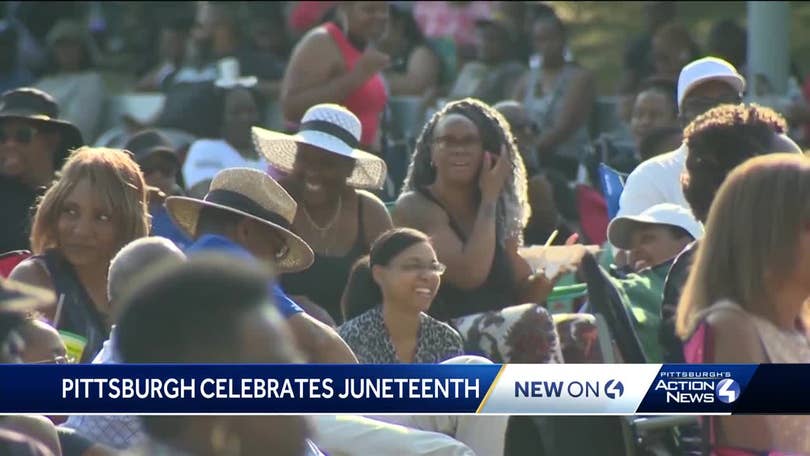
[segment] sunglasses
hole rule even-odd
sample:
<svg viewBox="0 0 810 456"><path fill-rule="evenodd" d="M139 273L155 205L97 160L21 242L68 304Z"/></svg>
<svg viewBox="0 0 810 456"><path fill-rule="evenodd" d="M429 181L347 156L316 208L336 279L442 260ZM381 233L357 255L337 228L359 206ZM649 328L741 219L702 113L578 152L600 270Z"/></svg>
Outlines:
<svg viewBox="0 0 810 456"><path fill-rule="evenodd" d="M18 143L23 144L27 144L31 142L38 132L36 128L29 126L20 127L12 131L9 131L5 129L0 129L0 144L7 142L11 137Z"/></svg>

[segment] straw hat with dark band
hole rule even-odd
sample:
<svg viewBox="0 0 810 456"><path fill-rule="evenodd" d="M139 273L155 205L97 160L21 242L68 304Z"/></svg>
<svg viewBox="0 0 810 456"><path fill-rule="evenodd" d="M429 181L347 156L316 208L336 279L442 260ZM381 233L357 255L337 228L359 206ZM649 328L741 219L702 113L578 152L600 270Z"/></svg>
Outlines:
<svg viewBox="0 0 810 456"><path fill-rule="evenodd" d="M354 159L356 164L353 171L346 184L357 189L365 189L374 190L382 188L385 183L387 169L384 161L376 156L358 149L361 135L361 123L353 113L344 107L336 104L320 104L312 107L305 113L298 131L294 136L253 126L252 130L255 147L273 167L287 173L293 170L296 157L298 144L307 144L331 153Z"/></svg>
<svg viewBox="0 0 810 456"><path fill-rule="evenodd" d="M248 168L230 168L219 172L212 180L209 191L203 200L185 197L168 197L165 203L169 214L176 224L190 237L196 237L200 211L204 207L210 207L242 215L260 222L280 235L285 240L286 248L276 257L276 266L282 273L297 272L307 268L314 262L314 254L309 245L289 229L294 219L297 208L296 202L277 182L263 172Z"/></svg>

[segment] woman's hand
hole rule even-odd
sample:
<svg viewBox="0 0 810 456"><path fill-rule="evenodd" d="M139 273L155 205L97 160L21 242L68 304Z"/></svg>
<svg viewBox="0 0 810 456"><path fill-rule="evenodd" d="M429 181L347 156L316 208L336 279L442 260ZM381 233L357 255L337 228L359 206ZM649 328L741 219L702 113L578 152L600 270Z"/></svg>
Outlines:
<svg viewBox="0 0 810 456"><path fill-rule="evenodd" d="M565 271L559 271L553 278L548 278L544 270L533 272L525 279L522 289L522 302L544 303L561 277L567 272ZM574 233L566 239L565 245L570 246L575 245L579 239L578 233Z"/></svg>
<svg viewBox="0 0 810 456"><path fill-rule="evenodd" d="M524 301L541 304L545 302L553 290L554 287L561 276L559 273L552 279L547 278L544 272L539 272L531 275L527 278L524 286L524 290L523 294L525 297Z"/></svg>
<svg viewBox="0 0 810 456"><path fill-rule="evenodd" d="M372 47L367 47L355 64L354 70L364 81L370 78L377 73L387 68L390 64L391 59L388 55Z"/></svg>
<svg viewBox="0 0 810 456"><path fill-rule="evenodd" d="M505 146L501 148L501 152L494 161L493 167L493 155L489 152L484 152L484 157L482 161L479 177L479 188L481 192L482 202L494 203L497 199L503 187L510 172L510 165Z"/></svg>

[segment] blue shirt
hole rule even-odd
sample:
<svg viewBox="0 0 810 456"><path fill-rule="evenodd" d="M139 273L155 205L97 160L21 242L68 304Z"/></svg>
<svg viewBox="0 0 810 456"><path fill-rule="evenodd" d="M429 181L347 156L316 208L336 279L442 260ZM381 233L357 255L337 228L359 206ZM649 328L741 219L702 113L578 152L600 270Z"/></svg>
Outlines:
<svg viewBox="0 0 810 456"><path fill-rule="evenodd" d="M223 236L210 234L207 234L200 237L185 249L186 256L191 257L198 253L211 252L222 252L236 257L240 259L247 260L252 262L256 261L255 257L243 247ZM271 281L269 285L271 288L271 293L276 303L278 309L285 318L289 318L294 315L305 311L289 298L275 281Z"/></svg>
<svg viewBox="0 0 810 456"><path fill-rule="evenodd" d="M160 236L169 239L179 248L183 250L191 243L190 239L174 224L165 207L163 204L153 204L150 208L152 219L152 236Z"/></svg>

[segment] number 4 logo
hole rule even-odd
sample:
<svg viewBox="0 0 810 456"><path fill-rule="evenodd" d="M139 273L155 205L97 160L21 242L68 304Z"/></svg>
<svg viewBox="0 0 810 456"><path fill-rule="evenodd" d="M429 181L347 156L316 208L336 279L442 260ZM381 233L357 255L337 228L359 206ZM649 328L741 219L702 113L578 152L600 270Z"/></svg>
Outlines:
<svg viewBox="0 0 810 456"><path fill-rule="evenodd" d="M719 400L727 404L735 402L738 398L740 394L740 387L738 383L732 379L728 378L729 379L724 379L718 382L716 388L716 395Z"/></svg>

